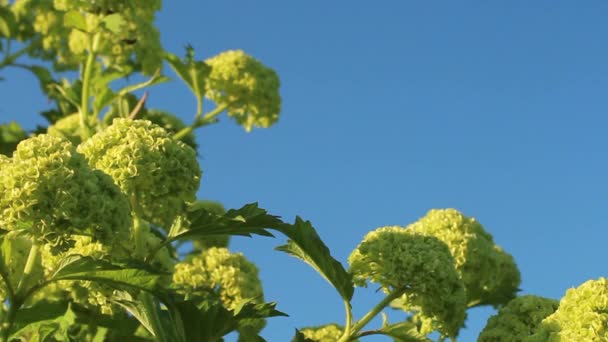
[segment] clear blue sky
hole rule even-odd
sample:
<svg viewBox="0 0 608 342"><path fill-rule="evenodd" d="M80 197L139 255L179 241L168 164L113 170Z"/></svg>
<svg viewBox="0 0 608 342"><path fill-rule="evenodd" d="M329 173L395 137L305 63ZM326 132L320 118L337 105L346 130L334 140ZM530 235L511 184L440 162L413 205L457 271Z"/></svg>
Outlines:
<svg viewBox="0 0 608 342"><path fill-rule="evenodd" d="M254 201L290 221L297 215L311 220L336 257L343 262L367 231L383 225L406 225L424 215L429 209L452 207L478 219L503 247L515 257L523 276L522 292L560 298L567 289L590 279L606 275L605 263L608 162L607 158L608 60L608 1L384 1L373 7L369 1L183 1L166 2L159 18L165 47L180 54L185 43L193 44L202 59L228 49L243 49L277 70L282 80L283 112L277 126L248 134L224 117L221 124L198 131L204 173L199 197L218 200L230 208ZM263 335L270 341L288 341L297 325L314 325L344 320L343 308L338 296L323 279L301 262L273 250L283 239L233 239L232 249L242 251L260 266L267 300L274 301L291 317L271 319ZM177 83L152 90L148 105L169 109L187 119L194 110L194 101L185 88ZM3 98L0 115L21 116L30 127L40 120L31 114L47 105L43 98L17 102L17 97ZM459 341L474 341L492 310L472 310ZM355 314L358 318L380 298L372 289L355 292ZM31 92L33 80L24 76L11 86Z"/></svg>

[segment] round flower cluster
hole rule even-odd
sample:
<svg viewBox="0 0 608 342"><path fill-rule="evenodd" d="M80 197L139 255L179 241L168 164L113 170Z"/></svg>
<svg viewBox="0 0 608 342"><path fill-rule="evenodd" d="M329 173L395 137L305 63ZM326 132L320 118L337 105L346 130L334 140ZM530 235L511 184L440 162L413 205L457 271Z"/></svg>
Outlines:
<svg viewBox="0 0 608 342"><path fill-rule="evenodd" d="M522 341L532 335L540 324L542 320L553 313L557 308L559 303L555 300L531 295L527 295L513 299L495 315L489 318L487 324L479 336L478 342Z"/></svg>
<svg viewBox="0 0 608 342"><path fill-rule="evenodd" d="M465 216L455 209L445 209L441 210L431 210L421 219L407 227L409 231L424 235L436 237L447 245L455 261L456 268L465 286L467 294L468 305L489 304L496 306L503 305L516 296L520 282L520 275L517 267L512 257L495 244L491 235L487 233L481 224L473 218Z"/></svg>
<svg viewBox="0 0 608 342"><path fill-rule="evenodd" d="M46 135L40 135L21 142L11 158L2 158L0 172L0 212L0 226L10 230L26 229L36 237L46 237L50 233L60 236L75 233L92 235L97 239L104 241L119 239L128 233L130 225L129 202L110 177L99 171L91 169L82 155L76 151L71 143L63 139Z"/></svg>
<svg viewBox="0 0 608 342"><path fill-rule="evenodd" d="M239 50L230 50L222 53L205 61L211 68L206 85L206 94L208 98L215 102L218 107L226 105L228 114L248 131L255 127L268 127L277 121L281 107L281 99L279 93L280 82L276 73L271 69L266 67L256 59Z"/></svg>
<svg viewBox="0 0 608 342"><path fill-rule="evenodd" d="M577 288L569 289L559 303L559 307L555 312L544 319L540 325L536 333L524 342L540 342L575 341L598 342L608 340L608 279L604 278L600 278L596 280L590 280L584 283Z"/></svg>
<svg viewBox="0 0 608 342"><path fill-rule="evenodd" d="M78 150L84 154L91 166L110 175L123 191L130 197L137 215L147 221L163 227L168 228L178 214L182 212L185 202L193 201L199 185L201 170L198 164L195 151L181 142L173 140L166 130L146 120L115 119L112 125L92 137L79 146Z"/></svg>
<svg viewBox="0 0 608 342"><path fill-rule="evenodd" d="M335 324L322 325L324 326L302 328L300 331L307 339L317 342L334 342L338 340L342 336L344 329L342 326ZM355 339L350 341L356 342L359 340Z"/></svg>
<svg viewBox="0 0 608 342"><path fill-rule="evenodd" d="M454 261L446 245L435 237L420 235L398 226L388 226L379 228L367 234L361 243L351 254L348 260L355 284L365 286L367 281L380 284L386 292L402 288L406 288L401 305L406 311L419 312L420 317L428 318L421 330L423 334L437 329L448 336L455 336L458 330L464 323L465 318L466 300L463 286L454 267Z"/></svg>
<svg viewBox="0 0 608 342"><path fill-rule="evenodd" d="M15 5L13 10L21 22L31 22L31 29L22 31L31 31L40 35L41 39L38 46L44 51L42 58L53 59L58 69L67 69L76 68L84 59L89 49L93 46L92 41L94 35L99 35L99 45L96 49L95 53L102 57L106 65L119 67L130 61L134 61L138 69L147 74L152 74L162 66L162 58L159 32L153 25L155 14L161 7L161 0L139 0L119 1L115 0L99 1L59 0L42 0L40 1L18 1ZM86 27L86 32L78 28L74 28L63 25L65 16L69 12L83 14ZM104 20L111 15L120 16L121 20L115 20L117 26L110 29L105 25ZM32 49L35 52L41 49Z"/></svg>
<svg viewBox="0 0 608 342"><path fill-rule="evenodd" d="M253 299L256 304L264 302L263 291L256 266L250 262L240 253L231 253L228 249L212 247L187 260L176 264L173 276L173 284L187 297L194 294L205 297L212 293L218 294L225 308L234 310L245 300ZM265 320L261 319L247 320L247 327L259 331L265 326Z"/></svg>
<svg viewBox="0 0 608 342"><path fill-rule="evenodd" d="M187 126L181 119L174 115L165 111L153 109L147 109L144 104L136 115L137 119L148 120L157 125L163 128L169 133L174 134L178 132ZM108 112L104 117L104 122L110 123L115 119L121 117L127 117L130 112L137 106L139 100L134 94L127 94L120 100L113 103L110 107ZM182 142L196 150L198 146L195 140L195 136L193 132L190 132L181 139Z"/></svg>

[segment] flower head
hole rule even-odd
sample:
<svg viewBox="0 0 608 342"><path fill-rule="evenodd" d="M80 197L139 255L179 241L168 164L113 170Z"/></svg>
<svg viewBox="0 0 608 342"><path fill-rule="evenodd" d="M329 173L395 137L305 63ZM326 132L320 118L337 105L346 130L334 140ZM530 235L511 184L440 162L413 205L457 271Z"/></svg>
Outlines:
<svg viewBox="0 0 608 342"><path fill-rule="evenodd" d="M514 297L520 283L520 274L512 257L495 244L491 235L487 233L481 224L473 218L466 216L454 209L445 209L441 210L431 210L421 219L406 228L411 231L423 235L436 237L447 245L455 261L457 270L465 286L469 305L482 303L496 306L505 304Z"/></svg>
<svg viewBox="0 0 608 342"><path fill-rule="evenodd" d="M324 325L315 327L308 327L300 329L300 331L306 338L316 342L334 342L338 340L342 335L344 331L343 327L337 324L328 324ZM349 340L355 342L359 340Z"/></svg>
<svg viewBox="0 0 608 342"><path fill-rule="evenodd" d="M173 282L181 292L187 295L194 294L205 296L212 294L217 294L226 308L233 310L239 306L243 301L252 299L256 304L264 301L262 288L257 267L249 261L240 253L231 253L228 249L212 247L186 261L176 264L173 278ZM248 322L250 327L254 326L256 331L260 331L265 326L265 321L261 319L256 319Z"/></svg>
<svg viewBox="0 0 608 342"><path fill-rule="evenodd" d="M557 308L559 303L555 300L531 295L527 295L513 299L495 315L489 318L487 324L479 336L478 341L483 342L522 341L534 333L544 318L552 314Z"/></svg>
<svg viewBox="0 0 608 342"><path fill-rule="evenodd" d="M195 151L181 142L173 140L166 130L146 120L115 119L112 125L98 133L78 147L79 151L85 155L90 165L110 175L119 186L131 199L137 213L142 219L164 227L169 227L171 223L182 210L186 202L194 200L201 176L201 171L197 161Z"/></svg>
<svg viewBox="0 0 608 342"><path fill-rule="evenodd" d="M82 155L76 151L71 143L63 139L46 135L40 135L21 142L11 158L2 158L0 172L0 212L0 225L9 230L26 229L35 236L44 236L49 233L64 235L74 233L88 234L102 240L111 239L128 232L130 224L129 205L127 200L109 176L99 171L92 170Z"/></svg>
<svg viewBox="0 0 608 342"><path fill-rule="evenodd" d="M565 296L560 300L558 309L543 320L535 334L524 342L559 341L575 341L598 342L608 340L608 279L604 278L600 278L596 280L589 280L578 287L567 290Z"/></svg>
<svg viewBox="0 0 608 342"><path fill-rule="evenodd" d="M353 275L355 284L362 286L368 281L380 284L386 292L405 287L405 294L402 299L402 307L407 311L419 312L421 317L427 318L422 329L423 334L436 329L449 336L456 336L458 329L464 324L466 300L463 286L454 267L454 261L446 245L435 237L420 235L398 226L390 226L377 229L367 234L363 240L349 257L350 271Z"/></svg>
<svg viewBox="0 0 608 342"><path fill-rule="evenodd" d="M211 68L206 85L206 95L219 106L227 106L228 115L233 118L248 131L255 127L268 127L277 121L281 106L281 99L279 93L280 82L276 73L271 69L266 67L256 59L239 50L230 50L222 53L205 61Z"/></svg>

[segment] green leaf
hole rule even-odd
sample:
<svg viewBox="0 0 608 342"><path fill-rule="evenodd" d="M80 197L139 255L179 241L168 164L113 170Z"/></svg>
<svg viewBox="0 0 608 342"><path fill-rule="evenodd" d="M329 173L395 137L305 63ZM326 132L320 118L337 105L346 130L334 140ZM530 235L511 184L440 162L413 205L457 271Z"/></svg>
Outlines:
<svg viewBox="0 0 608 342"><path fill-rule="evenodd" d="M26 133L19 124L13 121L9 123L0 125L0 153L9 156L11 156L19 142L25 139L28 137Z"/></svg>
<svg viewBox="0 0 608 342"><path fill-rule="evenodd" d="M16 29L16 23L14 15L9 9L9 8L4 6L0 6L0 36L11 38L14 33L15 33Z"/></svg>
<svg viewBox="0 0 608 342"><path fill-rule="evenodd" d="M287 244L275 248L302 260L310 265L330 283L334 286L344 300L350 301L354 291L354 287L351 275L346 271L341 263L331 256L330 251L321 239L309 221L305 221L298 217L293 225L284 225L272 228L286 235L289 239Z"/></svg>
<svg viewBox="0 0 608 342"><path fill-rule="evenodd" d="M27 336L28 341L45 341L52 335L67 336L67 331L75 322L76 315L67 303L60 303L38 302L33 307L20 309L16 314L12 333L9 340L17 339L21 336Z"/></svg>
<svg viewBox="0 0 608 342"><path fill-rule="evenodd" d="M203 99L205 92L205 81L210 71L210 67L203 61L194 61L193 48L189 47L187 49L187 56L185 61L183 61L175 55L170 53L165 54L165 59L178 76L181 80L182 79L193 93L197 99Z"/></svg>
<svg viewBox="0 0 608 342"><path fill-rule="evenodd" d="M399 342L431 342L431 340L424 335L419 333L417 328L415 324L411 322L402 322L383 326L379 331L379 333L388 336L392 337L394 341Z"/></svg>
<svg viewBox="0 0 608 342"><path fill-rule="evenodd" d="M105 17L102 21L106 29L107 29L112 32L112 33L117 34L121 32L123 27L127 22L122 15L118 13L114 13Z"/></svg>
<svg viewBox="0 0 608 342"><path fill-rule="evenodd" d="M49 89L49 85L55 82L50 71L46 68L42 66L36 65L20 65L20 67L30 71L35 75L39 82L40 87L43 93L48 93Z"/></svg>
<svg viewBox="0 0 608 342"><path fill-rule="evenodd" d="M266 318L287 315L275 309L276 303L270 303L254 304L250 302L246 302L240 307L238 312L229 310L222 306L221 302L212 300L198 300L180 301L174 303L172 316L176 317L181 322L185 335L186 341L217 341L230 332L236 331L241 320Z"/></svg>
<svg viewBox="0 0 608 342"><path fill-rule="evenodd" d="M57 271L50 276L49 281L68 280L86 280L98 282L106 284L115 288L129 287L151 292L155 292L161 275L144 268L143 265L127 264L113 264L106 261L94 259L90 257L86 257L79 255L70 255L65 257L59 262Z"/></svg>
<svg viewBox="0 0 608 342"><path fill-rule="evenodd" d="M83 14L78 11L74 10L65 13L64 18L64 26L77 29L81 31L87 32L87 25L86 20Z"/></svg>
<svg viewBox="0 0 608 342"><path fill-rule="evenodd" d="M190 222L190 229L182 232L177 233L177 235L170 237L171 241L199 238L215 235L229 235L252 236L252 234L270 237L275 237L264 228L278 227L284 224L278 217L267 213L267 211L258 207L257 203L248 204L237 210L231 209L223 215L218 215L211 211L203 207L191 208L187 214L188 221Z"/></svg>
<svg viewBox="0 0 608 342"><path fill-rule="evenodd" d="M167 341L178 342L185 341L182 334L179 333L176 325L171 323L171 318L166 311L161 310L159 302L148 293L140 293L136 300L130 299L130 294L124 293L123 299L116 299L114 302L122 307L131 315L137 319L147 331L154 336L156 340L162 342Z"/></svg>

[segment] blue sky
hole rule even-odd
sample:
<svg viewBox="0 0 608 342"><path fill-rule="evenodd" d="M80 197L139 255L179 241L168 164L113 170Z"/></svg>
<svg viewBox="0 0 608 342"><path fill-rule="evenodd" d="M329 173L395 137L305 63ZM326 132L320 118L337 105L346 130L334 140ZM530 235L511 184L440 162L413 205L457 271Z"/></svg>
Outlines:
<svg viewBox="0 0 608 342"><path fill-rule="evenodd" d="M566 290L587 280L606 275L604 267L606 197L608 193L606 147L608 141L606 112L608 105L607 1L455 1L451 2L395 1L378 2L376 7L365 1L184 1L166 2L158 20L166 49L180 54L187 42L196 48L198 57L205 58L228 49L243 49L278 71L282 82L283 109L279 123L270 129L248 133L222 116L222 123L198 131L204 174L199 197L218 200L232 208L258 200L261 206L291 221L297 215L311 220L336 257L343 262L366 233L379 226L411 224L432 208L456 208L480 221L503 248L514 256L522 272L522 292L560 298ZM267 300L275 301L291 317L271 319L263 335L270 341L288 341L296 327L344 321L343 308L338 296L325 281L301 262L272 250L282 239L233 239L232 249L242 251L260 267ZM185 87L177 83L156 88L150 92L149 106L169 109L188 121L194 111L194 101ZM17 117L29 127L40 121L34 114L48 105L44 98L3 97L0 119ZM492 310L472 310L459 341L474 341ZM35 81L18 71L0 85L0 92L30 93ZM355 292L355 318L364 314L380 297L372 288Z"/></svg>

